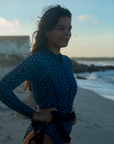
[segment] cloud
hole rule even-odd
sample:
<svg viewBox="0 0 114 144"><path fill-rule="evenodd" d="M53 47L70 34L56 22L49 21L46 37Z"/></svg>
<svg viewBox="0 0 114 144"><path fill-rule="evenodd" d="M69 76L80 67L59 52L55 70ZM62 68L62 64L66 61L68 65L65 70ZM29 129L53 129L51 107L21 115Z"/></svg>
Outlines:
<svg viewBox="0 0 114 144"><path fill-rule="evenodd" d="M82 20L87 20L88 18L88 16L84 15L80 15L82 16L77 17L77 19Z"/></svg>
<svg viewBox="0 0 114 144"><path fill-rule="evenodd" d="M97 25L98 24L101 22L99 20L95 18L94 21Z"/></svg>
<svg viewBox="0 0 114 144"><path fill-rule="evenodd" d="M11 21L7 21L5 18L1 17L0 18L0 35L9 34L13 34L19 26L21 26L18 20L16 19L15 19Z"/></svg>
<svg viewBox="0 0 114 144"><path fill-rule="evenodd" d="M11 22L8 21L1 17L0 18L0 26L7 26L11 27L19 25L19 23L17 19L15 19Z"/></svg>
<svg viewBox="0 0 114 144"><path fill-rule="evenodd" d="M95 16L93 15L81 15L76 18L82 21L90 20L91 21L97 24L101 23L100 22L99 19L95 18Z"/></svg>
<svg viewBox="0 0 114 144"><path fill-rule="evenodd" d="M35 26L31 23L27 22L29 23L23 24L21 23L16 19L9 21L2 17L0 17L0 35L32 35L35 30L36 30Z"/></svg>

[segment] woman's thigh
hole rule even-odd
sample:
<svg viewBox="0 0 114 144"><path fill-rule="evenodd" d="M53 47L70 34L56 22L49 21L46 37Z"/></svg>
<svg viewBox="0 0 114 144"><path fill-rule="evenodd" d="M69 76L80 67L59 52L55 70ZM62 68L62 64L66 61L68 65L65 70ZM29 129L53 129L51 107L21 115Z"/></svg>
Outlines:
<svg viewBox="0 0 114 144"><path fill-rule="evenodd" d="M29 139L34 136L34 130L32 130L25 138L23 142L23 144L29 144ZM51 139L48 135L47 136L45 133L44 138L43 144L53 144L52 140ZM34 140L31 144L36 144Z"/></svg>

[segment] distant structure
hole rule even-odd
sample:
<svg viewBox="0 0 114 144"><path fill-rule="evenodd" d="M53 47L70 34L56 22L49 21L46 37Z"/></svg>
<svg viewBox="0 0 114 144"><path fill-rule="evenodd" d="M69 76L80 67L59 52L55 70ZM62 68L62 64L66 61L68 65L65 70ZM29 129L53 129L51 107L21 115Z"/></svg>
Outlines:
<svg viewBox="0 0 114 144"><path fill-rule="evenodd" d="M0 54L5 54L7 56L12 55L16 55L24 57L24 58L27 57L28 53L29 55L30 49L30 37L28 36L0 36Z"/></svg>

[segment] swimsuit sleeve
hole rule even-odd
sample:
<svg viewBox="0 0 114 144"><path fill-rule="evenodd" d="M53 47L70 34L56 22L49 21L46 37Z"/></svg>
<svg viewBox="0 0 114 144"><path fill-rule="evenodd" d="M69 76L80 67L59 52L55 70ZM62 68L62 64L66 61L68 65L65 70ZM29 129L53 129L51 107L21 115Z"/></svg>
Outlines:
<svg viewBox="0 0 114 144"><path fill-rule="evenodd" d="M36 62L36 59L34 54L32 54L32 55L23 60L22 62L11 71L3 77L0 81L0 101L2 101L5 105L14 110L31 119L35 111L33 109L26 105L19 99L18 98L13 92L13 90L17 87L22 83L27 80L30 80L34 78L35 72L35 68L37 64L38 67L38 62Z"/></svg>

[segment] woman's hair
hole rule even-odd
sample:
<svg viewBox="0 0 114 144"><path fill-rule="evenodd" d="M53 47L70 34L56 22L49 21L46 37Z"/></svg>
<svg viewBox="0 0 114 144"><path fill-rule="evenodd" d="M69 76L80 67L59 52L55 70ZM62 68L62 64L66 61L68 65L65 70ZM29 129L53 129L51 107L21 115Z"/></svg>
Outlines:
<svg viewBox="0 0 114 144"><path fill-rule="evenodd" d="M43 14L39 22L38 26L37 31L34 32L33 35L35 39L35 41L33 45L30 53L28 54L30 55L45 48L47 44L47 39L46 34L45 36L46 31L54 30L57 24L59 19L62 17L69 17L71 20L71 16L72 16L70 11L67 8L63 7L59 6L61 5L57 5L53 6L50 6L44 9ZM30 82L27 80L25 85L23 89L24 90L28 89L26 88L29 87L29 91L31 91Z"/></svg>

